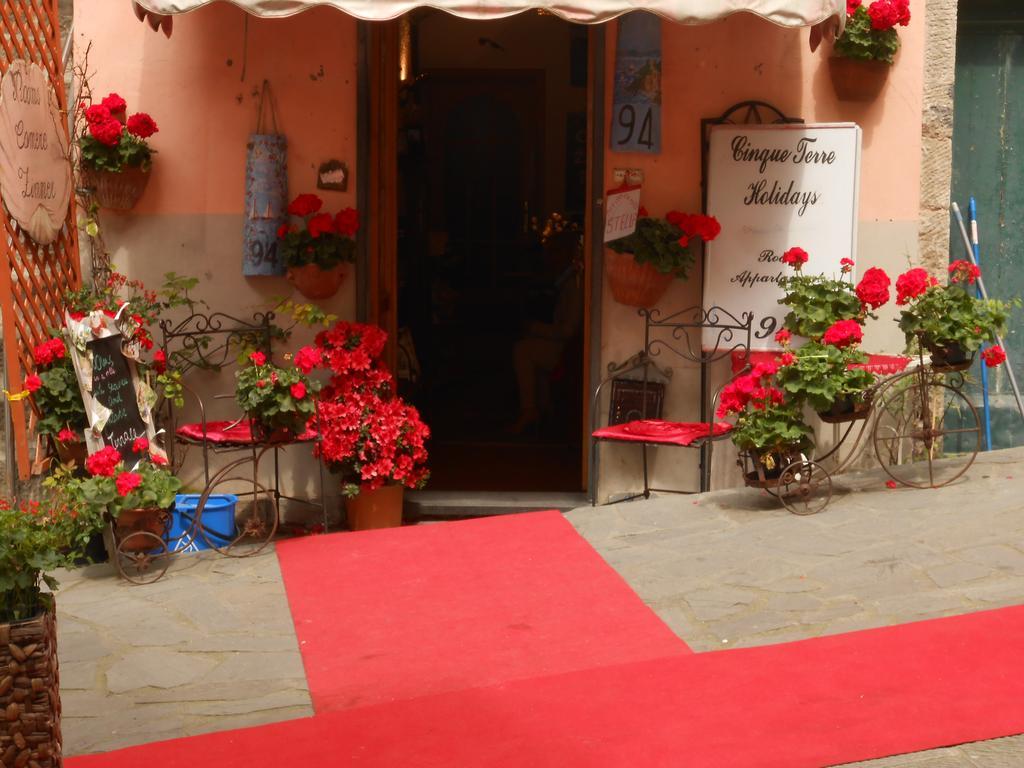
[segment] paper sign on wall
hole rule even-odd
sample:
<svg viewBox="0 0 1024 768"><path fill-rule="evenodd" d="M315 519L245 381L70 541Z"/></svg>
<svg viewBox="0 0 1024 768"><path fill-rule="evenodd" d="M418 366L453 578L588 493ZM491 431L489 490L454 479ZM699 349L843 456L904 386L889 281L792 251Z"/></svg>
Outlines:
<svg viewBox="0 0 1024 768"><path fill-rule="evenodd" d="M775 348L774 333L780 328L787 309L777 302L784 295L777 281L792 269L781 262L782 253L797 245L810 254L802 273L839 275L841 258L855 258L861 131L855 124L822 124L810 125L712 126L708 154L707 213L717 217L723 228L718 238L706 246L704 306L720 306L739 318L744 312L753 312L754 348Z"/></svg>
<svg viewBox="0 0 1024 768"><path fill-rule="evenodd" d="M641 187L623 187L618 189L607 192L605 198L605 225L603 241L606 243L630 235L635 231L640 205Z"/></svg>

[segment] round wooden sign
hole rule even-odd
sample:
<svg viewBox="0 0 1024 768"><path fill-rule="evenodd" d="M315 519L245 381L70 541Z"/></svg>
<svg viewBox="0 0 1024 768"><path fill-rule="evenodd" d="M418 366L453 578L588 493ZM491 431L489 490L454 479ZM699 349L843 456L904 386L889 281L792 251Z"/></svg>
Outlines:
<svg viewBox="0 0 1024 768"><path fill-rule="evenodd" d="M14 60L0 82L0 195L10 215L33 240L45 246L55 240L65 221L72 191L72 169L63 119L55 92L44 69L30 61Z"/></svg>

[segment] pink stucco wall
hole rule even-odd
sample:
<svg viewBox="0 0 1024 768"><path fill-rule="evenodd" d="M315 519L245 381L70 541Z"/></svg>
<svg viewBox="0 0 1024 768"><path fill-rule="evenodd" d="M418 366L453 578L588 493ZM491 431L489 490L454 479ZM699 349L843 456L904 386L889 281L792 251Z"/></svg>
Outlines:
<svg viewBox="0 0 1024 768"><path fill-rule="evenodd" d="M322 192L328 209L354 205L356 136L356 22L351 18L328 9L317 9L280 21L249 18L246 42L244 12L229 3L219 4L176 18L170 40L136 21L128 2L76 3L75 40L78 57L91 40L89 62L93 92L99 97L114 89L128 100L130 110L149 111L161 128L151 142L158 151L151 183L135 214L242 213L244 194L244 175L247 135L255 130L257 94L264 78L269 80L276 98L279 128L289 137L289 192L315 191L316 165L333 157L347 162L353 175L347 192Z"/></svg>
<svg viewBox="0 0 1024 768"><path fill-rule="evenodd" d="M836 100L826 62L830 47L826 42L813 54L808 47L809 30L785 29L742 13L702 28L663 24L663 148L659 156L605 152L608 185L613 167L637 167L645 169L644 200L653 213L675 208L698 210L700 202L700 118L716 116L738 101L756 99L774 104L788 115L804 118L808 122L856 122L863 128L860 211L861 220L910 220L918 217L924 22L924 1L917 1L911 26L899 29L902 47L881 98L864 104ZM610 25L607 43L607 103L611 105L611 85L614 71L615 25Z"/></svg>

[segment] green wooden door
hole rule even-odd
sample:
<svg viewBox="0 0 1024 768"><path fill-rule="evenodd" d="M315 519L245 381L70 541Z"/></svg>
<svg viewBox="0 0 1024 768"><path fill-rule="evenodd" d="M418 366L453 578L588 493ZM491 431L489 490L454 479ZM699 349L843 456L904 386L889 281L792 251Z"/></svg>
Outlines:
<svg viewBox="0 0 1024 768"><path fill-rule="evenodd" d="M952 194L966 215L970 195L977 199L982 268L987 289L993 298L1008 299L1024 295L1024 105L1024 3L1019 0L964 0L960 2L955 83ZM1024 423L1017 412L1005 366L989 371L993 449L1024 444ZM1005 342L1018 382L1024 381L1024 310L1015 310ZM951 229L950 249L951 259L966 258L959 228ZM974 364L969 383L970 395L981 411L979 363Z"/></svg>

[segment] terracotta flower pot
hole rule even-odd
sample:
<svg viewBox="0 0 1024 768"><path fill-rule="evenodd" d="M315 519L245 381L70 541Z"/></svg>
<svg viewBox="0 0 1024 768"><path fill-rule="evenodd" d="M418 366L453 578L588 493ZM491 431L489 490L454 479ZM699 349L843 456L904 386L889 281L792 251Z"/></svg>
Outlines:
<svg viewBox="0 0 1024 768"><path fill-rule="evenodd" d="M154 542L150 536L135 535L145 533L152 534L162 539L167 529L170 518L168 511L163 509L154 507L154 508L123 509L114 522L115 534L119 549L124 552L139 551L146 551L153 548Z"/></svg>
<svg viewBox="0 0 1024 768"><path fill-rule="evenodd" d="M150 178L150 168L144 170L140 167L128 167L119 172L86 169L83 173L83 179L85 186L92 189L96 200L101 207L117 211L127 211L133 209L144 192Z"/></svg>
<svg viewBox="0 0 1024 768"><path fill-rule="evenodd" d="M605 270L613 296L621 304L641 308L652 308L662 297L674 279L674 275L662 273L647 263L637 263L632 254L606 250Z"/></svg>
<svg viewBox="0 0 1024 768"><path fill-rule="evenodd" d="M837 98L842 101L865 102L872 101L878 97L885 84L892 66L884 61L855 59L839 56L833 56L828 59L830 75Z"/></svg>
<svg viewBox="0 0 1024 768"><path fill-rule="evenodd" d="M54 437L53 440L58 459L62 465L70 463L79 468L83 468L88 454L87 444L83 441L64 443Z"/></svg>
<svg viewBox="0 0 1024 768"><path fill-rule="evenodd" d="M0 682L0 710L6 714L0 720L0 761L7 765L36 765L42 768L56 768L62 764L61 728L60 724L61 708L59 692L56 622L53 608L31 619L0 625L0 669L4 670Z"/></svg>
<svg viewBox="0 0 1024 768"><path fill-rule="evenodd" d="M317 264L311 264L299 267L289 267L287 271L287 277L296 287L303 296L310 299L325 299L335 295L344 281L347 273L344 263L340 263L329 270L322 270Z"/></svg>
<svg viewBox="0 0 1024 768"><path fill-rule="evenodd" d="M385 485L375 490L361 489L357 496L346 499L345 503L349 529L354 530L365 530L400 526L402 522L402 514L404 487L399 483Z"/></svg>

